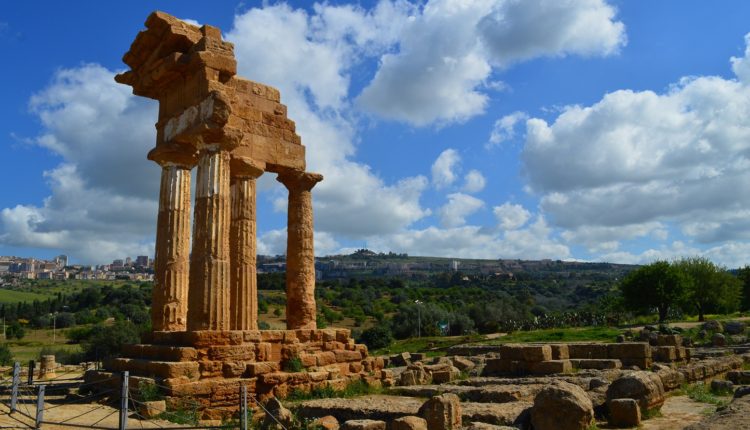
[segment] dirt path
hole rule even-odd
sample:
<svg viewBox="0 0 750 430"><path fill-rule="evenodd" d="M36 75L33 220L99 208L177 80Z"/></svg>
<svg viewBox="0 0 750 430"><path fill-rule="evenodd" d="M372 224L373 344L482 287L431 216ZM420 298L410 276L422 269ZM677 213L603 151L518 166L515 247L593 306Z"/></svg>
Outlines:
<svg viewBox="0 0 750 430"><path fill-rule="evenodd" d="M44 421L52 423L64 423L74 425L99 426L117 429L119 422L119 411L111 406L94 403L87 404L68 404L61 406L57 404L45 404ZM19 403L16 413L10 415L8 405L0 403L0 428L34 428L34 420L28 417L34 417L36 413L36 407L35 403L27 400ZM179 427L179 425L164 420L139 420L131 413L128 419L128 428L134 429L149 428ZM43 428L57 430L70 429L70 426L51 424L44 423Z"/></svg>

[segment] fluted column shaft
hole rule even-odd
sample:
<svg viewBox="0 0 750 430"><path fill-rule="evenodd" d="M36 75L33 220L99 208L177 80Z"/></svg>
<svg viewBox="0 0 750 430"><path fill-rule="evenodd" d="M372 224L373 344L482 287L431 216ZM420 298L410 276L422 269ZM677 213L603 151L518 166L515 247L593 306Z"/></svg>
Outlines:
<svg viewBox="0 0 750 430"><path fill-rule="evenodd" d="M232 330L253 330L258 328L258 314L257 271L256 267L257 253L256 245L257 241L256 210L256 178L262 174L261 169L253 172L248 172L238 175L233 175L231 189L230 259L231 263L230 288L230 326Z"/></svg>
<svg viewBox="0 0 750 430"><path fill-rule="evenodd" d="M230 329L229 318L229 291L230 269L229 244L230 204L230 181L229 152L216 148L205 148L201 152L198 164L193 235L193 247L190 263L190 278L187 327L189 331L202 330L226 330Z"/></svg>
<svg viewBox="0 0 750 430"><path fill-rule="evenodd" d="M151 318L154 331L184 331L186 327L188 284L189 278L191 178L190 167L165 162L162 167L155 255L155 280L152 296Z"/></svg>
<svg viewBox="0 0 750 430"><path fill-rule="evenodd" d="M279 175L278 180L284 184L289 191L288 204L286 273L286 290L287 302L286 309L287 329L316 329L315 272L313 224L313 214L311 190L317 182L322 181L322 176L318 174L299 172L287 172Z"/></svg>

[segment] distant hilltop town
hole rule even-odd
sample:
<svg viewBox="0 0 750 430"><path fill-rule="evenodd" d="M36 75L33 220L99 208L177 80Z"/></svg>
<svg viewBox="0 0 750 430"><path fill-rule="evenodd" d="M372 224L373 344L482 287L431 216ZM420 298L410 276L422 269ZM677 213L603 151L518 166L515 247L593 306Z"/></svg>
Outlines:
<svg viewBox="0 0 750 430"><path fill-rule="evenodd" d="M618 277L635 266L607 263L567 262L557 260L469 259L430 257L417 257L394 253L376 253L364 248L347 255L338 255L318 257L315 264L317 279L343 279L376 276L407 278L423 278L439 272L460 272L466 275L502 278L512 280L518 276L525 277L553 276L565 278L577 273L585 272L590 276L598 273L602 278ZM0 278L9 282L15 279L90 280L116 280L153 281L153 259L147 256L138 256L134 258L116 259L110 264L92 266L86 265L69 265L67 255L60 255L51 260L28 258L0 256ZM257 273L281 273L286 271L286 259L284 255L270 256L258 255L257 260Z"/></svg>
<svg viewBox="0 0 750 430"><path fill-rule="evenodd" d="M69 279L82 280L114 280L118 279L140 281L153 281L153 260L147 256L138 256L134 259L128 257L124 259L116 259L110 264L92 266L88 265L69 265L67 255L60 255L51 260L46 260L26 257L0 256L0 276L10 280L15 279L34 279L65 280Z"/></svg>

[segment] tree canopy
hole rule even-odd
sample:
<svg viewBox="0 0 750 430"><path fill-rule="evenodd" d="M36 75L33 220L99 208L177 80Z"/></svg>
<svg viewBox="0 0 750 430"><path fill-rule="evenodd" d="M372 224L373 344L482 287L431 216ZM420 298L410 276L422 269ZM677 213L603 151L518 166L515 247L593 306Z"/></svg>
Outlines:
<svg viewBox="0 0 750 430"><path fill-rule="evenodd" d="M622 281L621 288L625 306L633 310L642 311L648 311L655 308L659 316L659 322L665 322L669 311L684 301L686 290L686 282L684 274L674 266L665 261L657 261L641 267L629 273Z"/></svg>

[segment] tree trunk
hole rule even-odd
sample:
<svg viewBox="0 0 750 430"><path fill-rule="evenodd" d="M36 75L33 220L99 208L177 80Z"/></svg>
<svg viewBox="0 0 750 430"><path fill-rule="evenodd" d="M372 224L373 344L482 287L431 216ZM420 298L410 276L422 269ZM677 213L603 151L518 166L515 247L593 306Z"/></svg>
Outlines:
<svg viewBox="0 0 750 430"><path fill-rule="evenodd" d="M659 322L660 324L665 322L667 316L668 308L667 306L659 306L658 308L659 318Z"/></svg>

